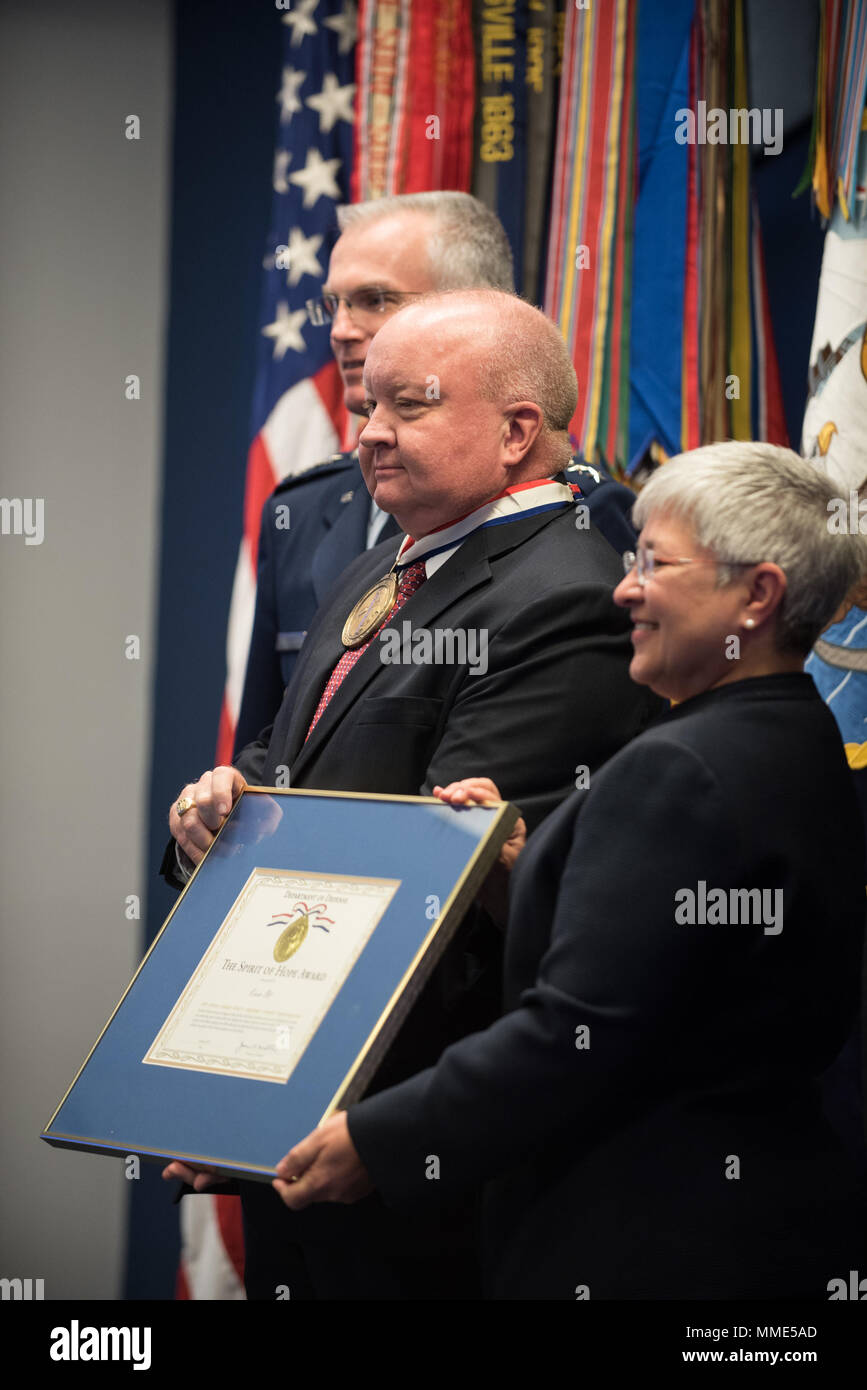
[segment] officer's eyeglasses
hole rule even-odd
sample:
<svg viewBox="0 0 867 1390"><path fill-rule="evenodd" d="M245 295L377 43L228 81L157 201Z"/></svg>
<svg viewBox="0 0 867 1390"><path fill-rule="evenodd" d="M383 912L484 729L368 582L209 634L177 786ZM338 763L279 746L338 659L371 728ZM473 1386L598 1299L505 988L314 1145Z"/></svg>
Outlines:
<svg viewBox="0 0 867 1390"><path fill-rule="evenodd" d="M399 309L406 300L424 292L399 292L372 287L359 290L351 297L327 293L307 301L306 306L310 322L318 327L336 319L341 301L346 307L347 311L355 321L374 320L388 310Z"/></svg>

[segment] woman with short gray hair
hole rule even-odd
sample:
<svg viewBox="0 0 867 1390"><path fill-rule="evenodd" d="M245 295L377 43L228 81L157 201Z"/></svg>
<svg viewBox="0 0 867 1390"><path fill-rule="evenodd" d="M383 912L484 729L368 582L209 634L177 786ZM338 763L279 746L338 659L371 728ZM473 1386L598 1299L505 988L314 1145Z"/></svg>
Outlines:
<svg viewBox="0 0 867 1390"><path fill-rule="evenodd" d="M674 707L618 753L534 832L523 852L520 832L506 845L501 865L514 868L506 929L505 1016L447 1050L435 1067L332 1118L293 1151L277 1171L298 1181L295 1200L353 1200L375 1186L389 1207L419 1216L484 1186L484 1266L489 1297L515 1299L746 1299L847 1297L849 1270L865 1270L865 1202L859 1176L822 1114L819 1080L851 1033L857 1002L864 923L864 842L859 812L836 723L802 666L811 644L865 570L866 539L829 526L833 490L811 465L773 446L729 443L695 451L666 463L643 490L634 512L642 533L614 595L633 622L632 678L674 701ZM476 777L434 791L457 807L499 795L490 780ZM438 1158L438 1182L427 1181L423 1156Z"/></svg>
<svg viewBox="0 0 867 1390"><path fill-rule="evenodd" d="M737 577L737 568L749 569L756 555L780 567L787 581L777 617L776 638L781 651L790 651L805 657L843 599L857 584L865 563L865 539L856 532L840 534L833 524L838 512L836 490L831 481L791 450L764 443L728 441L693 450L658 469L639 496L632 515L639 531L653 512L687 519L699 545L717 556L717 584L728 585Z"/></svg>

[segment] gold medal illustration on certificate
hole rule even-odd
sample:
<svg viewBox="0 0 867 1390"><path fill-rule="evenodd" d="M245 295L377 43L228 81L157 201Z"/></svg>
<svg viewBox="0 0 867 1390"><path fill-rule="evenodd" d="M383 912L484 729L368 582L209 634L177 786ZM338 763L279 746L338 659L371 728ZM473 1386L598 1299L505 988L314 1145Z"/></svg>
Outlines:
<svg viewBox="0 0 867 1390"><path fill-rule="evenodd" d="M304 914L284 928L281 932L274 947L273 956L275 961L282 963L289 959L302 945L308 933L309 925L309 914Z"/></svg>
<svg viewBox="0 0 867 1390"><path fill-rule="evenodd" d="M285 1084L401 884L397 879L255 867L247 879L142 1060L143 1064L217 1073Z"/></svg>
<svg viewBox="0 0 867 1390"><path fill-rule="evenodd" d="M324 914L327 910L327 903L318 903L311 907L305 902L298 901L294 904L291 913L279 913L273 916L269 925L281 929L273 951L274 960L281 964L295 954L305 941L313 918L312 925L328 934L334 924L333 919Z"/></svg>
<svg viewBox="0 0 867 1390"><path fill-rule="evenodd" d="M346 648L351 649L362 645L374 634L393 607L397 597L399 584L397 574L393 570L376 582L354 605L344 625L341 636L341 641Z"/></svg>

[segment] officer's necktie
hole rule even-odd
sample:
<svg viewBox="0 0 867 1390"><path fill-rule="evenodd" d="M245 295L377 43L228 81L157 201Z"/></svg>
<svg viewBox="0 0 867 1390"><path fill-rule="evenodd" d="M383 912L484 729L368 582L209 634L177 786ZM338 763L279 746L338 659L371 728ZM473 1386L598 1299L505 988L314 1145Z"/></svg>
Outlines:
<svg viewBox="0 0 867 1390"><path fill-rule="evenodd" d="M425 560L418 560L406 568L400 578L397 596L393 607L383 620L376 632L362 645L353 649L346 650L339 659L328 680L317 707L305 739L309 737L333 696L349 672L382 630L426 579Z"/></svg>

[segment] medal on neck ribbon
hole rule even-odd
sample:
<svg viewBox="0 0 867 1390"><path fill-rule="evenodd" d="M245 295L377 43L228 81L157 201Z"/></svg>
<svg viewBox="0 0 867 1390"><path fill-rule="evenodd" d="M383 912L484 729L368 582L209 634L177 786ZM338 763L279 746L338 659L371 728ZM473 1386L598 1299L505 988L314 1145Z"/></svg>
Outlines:
<svg viewBox="0 0 867 1390"><path fill-rule="evenodd" d="M341 640L346 649L353 649L362 645L372 637L393 607L397 597L399 585L397 575L394 569L377 581L355 604L349 614L342 629Z"/></svg>

